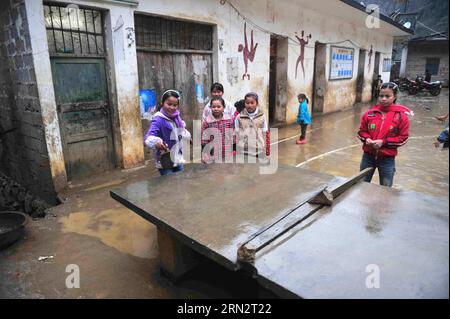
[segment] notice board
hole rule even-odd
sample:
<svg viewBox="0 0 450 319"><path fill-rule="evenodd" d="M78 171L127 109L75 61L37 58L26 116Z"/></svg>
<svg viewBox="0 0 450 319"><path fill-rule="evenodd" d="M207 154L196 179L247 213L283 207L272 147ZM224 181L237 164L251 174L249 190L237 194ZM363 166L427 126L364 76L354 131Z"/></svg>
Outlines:
<svg viewBox="0 0 450 319"><path fill-rule="evenodd" d="M339 47L337 46L331 46L331 56L330 71L330 75L329 79L332 80L349 79L353 77L354 48Z"/></svg>

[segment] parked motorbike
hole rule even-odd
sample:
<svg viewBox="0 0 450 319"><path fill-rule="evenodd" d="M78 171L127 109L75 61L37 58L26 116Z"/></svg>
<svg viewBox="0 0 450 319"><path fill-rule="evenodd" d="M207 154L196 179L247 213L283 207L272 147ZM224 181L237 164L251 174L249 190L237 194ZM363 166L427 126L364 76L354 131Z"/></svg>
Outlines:
<svg viewBox="0 0 450 319"><path fill-rule="evenodd" d="M404 91L408 91L411 83L411 80L407 79L409 78L403 77L405 78L399 78L394 80L393 82L397 84L399 88L399 90L403 92Z"/></svg>
<svg viewBox="0 0 450 319"><path fill-rule="evenodd" d="M416 80L411 82L409 86L408 92L410 95L414 95L420 92L428 92L432 95L437 97L440 93L442 88L442 83L443 82L439 81L428 82L422 79L424 78L420 76L417 76Z"/></svg>

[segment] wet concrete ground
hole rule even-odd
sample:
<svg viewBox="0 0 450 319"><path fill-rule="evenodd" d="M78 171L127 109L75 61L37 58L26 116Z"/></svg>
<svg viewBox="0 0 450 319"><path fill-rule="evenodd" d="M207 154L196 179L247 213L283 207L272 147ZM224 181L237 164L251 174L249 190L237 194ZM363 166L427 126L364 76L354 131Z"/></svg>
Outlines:
<svg viewBox="0 0 450 319"><path fill-rule="evenodd" d="M155 227L110 198L109 191L113 187L157 176L157 172L151 162L147 167L127 172L117 170L82 181L74 181L69 189L61 196L67 199L64 203L51 209L46 218L29 222L26 237L7 249L0 252L0 298L221 298L254 296L254 292L244 278L235 279L226 270L206 262L177 285L171 284L159 273ZM339 176L349 177L357 172L362 154L360 143L356 137L360 117L369 105L358 105L348 110L313 118L313 124L307 132L308 144L299 146L294 143L300 128L295 125L280 129L278 146L280 163L296 166ZM412 119L409 142L399 150L394 187L418 191L448 199L449 189L449 150L435 149L432 144L444 126L433 117L448 113L448 92L446 88L439 97L423 96L401 96L399 102L414 110L416 116ZM80 272L80 288L66 289L66 267L71 264L79 265ZM53 258L42 261L37 260L41 256L53 256ZM379 182L376 174L373 182ZM263 296L271 295L263 292Z"/></svg>
<svg viewBox="0 0 450 319"><path fill-rule="evenodd" d="M402 94L396 102L407 106L414 111L415 115L410 121L410 139L407 144L400 148L396 163L397 172L394 181L394 187L403 188L438 196L448 197L449 173L448 167L449 155L448 150L436 149L432 144L436 139L437 135L444 129L445 125L434 118L434 116L448 114L448 90L444 90L440 96L434 97L427 95L410 96ZM338 176L349 177L357 173L362 155L361 144L356 135L361 115L368 109L368 105L360 104L348 110L315 118L307 133L308 144L299 146L295 145L295 133L299 131L296 125L279 131L279 140L289 139L279 144L279 158L281 163L297 166ZM372 181L378 183L378 177L376 172Z"/></svg>

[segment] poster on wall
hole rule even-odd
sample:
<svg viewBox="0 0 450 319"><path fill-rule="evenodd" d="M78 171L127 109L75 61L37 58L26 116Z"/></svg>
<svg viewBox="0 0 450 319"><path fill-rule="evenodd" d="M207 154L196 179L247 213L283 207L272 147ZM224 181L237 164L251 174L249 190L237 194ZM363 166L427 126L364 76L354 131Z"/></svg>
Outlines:
<svg viewBox="0 0 450 319"><path fill-rule="evenodd" d="M203 85L197 83L196 86L196 93L197 101L200 103L204 103L204 94Z"/></svg>
<svg viewBox="0 0 450 319"><path fill-rule="evenodd" d="M354 48L347 48L343 47L331 46L331 52L330 75L330 80L334 80L349 79L353 77L353 70L354 52Z"/></svg>
<svg viewBox="0 0 450 319"><path fill-rule="evenodd" d="M155 89L141 89L140 91L139 89L140 101L140 108L141 118L144 119L151 120L156 107L156 93Z"/></svg>

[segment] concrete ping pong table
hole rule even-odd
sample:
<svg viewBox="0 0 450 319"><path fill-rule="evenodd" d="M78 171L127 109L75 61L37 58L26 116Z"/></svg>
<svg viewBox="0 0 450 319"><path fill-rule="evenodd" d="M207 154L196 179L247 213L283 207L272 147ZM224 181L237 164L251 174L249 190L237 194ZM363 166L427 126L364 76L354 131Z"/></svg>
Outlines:
<svg viewBox="0 0 450 319"><path fill-rule="evenodd" d="M137 214L157 226L159 253L161 268L170 277L177 279L195 266L199 259L195 257L198 253L233 271L250 265L255 279L261 286L283 298L449 298L449 225L448 200L410 191L389 188L363 182L355 184L334 200L331 206L312 204L305 201L324 187L341 183L345 179L294 167L279 166L275 174L261 175L257 164L191 164L186 166L184 172L150 179L111 190L112 197ZM295 221L296 225L256 252L254 262L248 264L237 261L237 250L243 243L276 233ZM258 235L258 231L271 224L276 224L268 232Z"/></svg>

